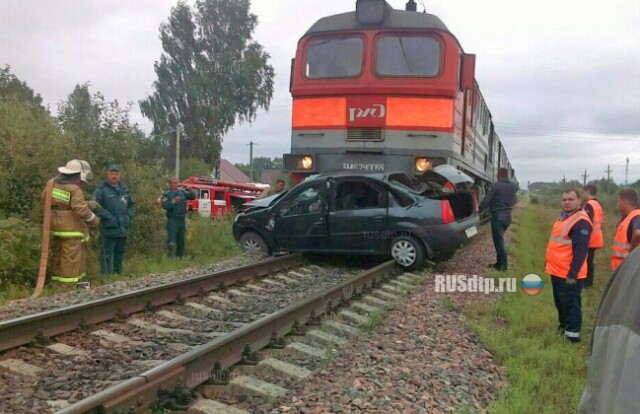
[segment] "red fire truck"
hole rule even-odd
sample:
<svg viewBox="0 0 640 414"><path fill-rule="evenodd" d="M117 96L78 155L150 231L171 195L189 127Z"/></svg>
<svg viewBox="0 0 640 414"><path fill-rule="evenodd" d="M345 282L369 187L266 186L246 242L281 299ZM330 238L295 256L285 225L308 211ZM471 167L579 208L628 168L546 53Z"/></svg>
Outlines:
<svg viewBox="0 0 640 414"><path fill-rule="evenodd" d="M207 177L198 177L192 176L179 183L181 187L193 189L196 194L196 199L187 201L186 205L188 211L198 211L201 216L214 218L221 217L233 209L240 210L244 203L255 199L265 190L259 186L220 181Z"/></svg>

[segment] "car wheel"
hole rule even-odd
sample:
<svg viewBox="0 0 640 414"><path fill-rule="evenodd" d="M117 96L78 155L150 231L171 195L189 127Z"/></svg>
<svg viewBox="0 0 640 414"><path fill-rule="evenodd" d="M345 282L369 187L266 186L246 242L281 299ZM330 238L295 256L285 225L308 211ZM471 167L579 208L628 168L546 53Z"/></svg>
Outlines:
<svg viewBox="0 0 640 414"><path fill-rule="evenodd" d="M271 254L271 250L265 240L258 234L254 232L245 232L240 238L240 243L242 250L246 253L254 254L259 253L263 253L269 255Z"/></svg>
<svg viewBox="0 0 640 414"><path fill-rule="evenodd" d="M419 241L411 237L402 236L394 240L391 247L391 256L404 270L414 270L423 268L425 258L424 253L424 248Z"/></svg>

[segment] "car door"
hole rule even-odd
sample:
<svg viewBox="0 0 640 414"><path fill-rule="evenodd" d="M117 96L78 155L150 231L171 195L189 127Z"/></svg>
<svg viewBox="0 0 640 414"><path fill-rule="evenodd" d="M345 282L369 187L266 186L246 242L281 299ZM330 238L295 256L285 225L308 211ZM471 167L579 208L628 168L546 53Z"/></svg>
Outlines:
<svg viewBox="0 0 640 414"><path fill-rule="evenodd" d="M352 251L364 253L378 253L383 251L384 240L387 236L387 210L388 194L385 187L365 178L345 178L336 180L331 184L332 191L331 204L328 216L328 223L330 246L333 251Z"/></svg>
<svg viewBox="0 0 640 414"><path fill-rule="evenodd" d="M322 179L294 189L288 194L274 207L275 211L273 226L277 245L284 250L297 251L325 250L328 244L327 237L327 223L326 216L327 212L326 191L326 180Z"/></svg>

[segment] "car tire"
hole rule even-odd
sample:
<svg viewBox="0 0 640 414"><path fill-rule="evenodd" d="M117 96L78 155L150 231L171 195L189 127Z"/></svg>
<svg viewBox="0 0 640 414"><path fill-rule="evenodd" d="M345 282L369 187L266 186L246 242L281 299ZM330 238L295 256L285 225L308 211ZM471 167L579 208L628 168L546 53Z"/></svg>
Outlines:
<svg viewBox="0 0 640 414"><path fill-rule="evenodd" d="M253 254L258 253L262 253L267 255L271 255L271 250L269 246L262 236L254 232L249 231L244 233L240 238L240 244L243 252Z"/></svg>
<svg viewBox="0 0 640 414"><path fill-rule="evenodd" d="M392 242L391 249L391 256L403 269L409 271L422 269L424 265L425 255L425 250L423 245L416 238L403 236L397 238Z"/></svg>

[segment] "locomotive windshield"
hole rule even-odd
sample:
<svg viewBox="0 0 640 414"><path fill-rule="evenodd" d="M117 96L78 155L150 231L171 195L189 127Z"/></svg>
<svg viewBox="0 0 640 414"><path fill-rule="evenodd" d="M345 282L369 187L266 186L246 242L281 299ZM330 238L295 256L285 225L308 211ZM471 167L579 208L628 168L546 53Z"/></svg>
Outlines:
<svg viewBox="0 0 640 414"><path fill-rule="evenodd" d="M379 38L377 42L376 61L376 74L383 76L412 76L433 77L438 75L440 60L440 43L433 37L409 35L400 36L396 35L386 35Z"/></svg>
<svg viewBox="0 0 640 414"><path fill-rule="evenodd" d="M360 75L362 69L363 49L363 39L360 37L347 37L343 38L321 39L311 42L307 50L306 63L306 77L312 79L355 77Z"/></svg>

